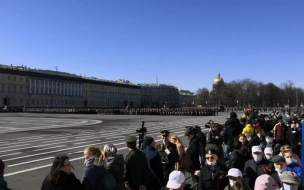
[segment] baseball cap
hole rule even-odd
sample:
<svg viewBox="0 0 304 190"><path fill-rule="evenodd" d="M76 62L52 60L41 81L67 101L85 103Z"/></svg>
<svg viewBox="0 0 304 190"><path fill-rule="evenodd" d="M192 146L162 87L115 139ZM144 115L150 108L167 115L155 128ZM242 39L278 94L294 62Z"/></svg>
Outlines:
<svg viewBox="0 0 304 190"><path fill-rule="evenodd" d="M262 175L261 175L256 179L254 187L254 190L264 190L268 189L271 190L278 189L278 185L277 187L276 182L270 175L264 174Z"/></svg>
<svg viewBox="0 0 304 190"><path fill-rule="evenodd" d="M263 152L260 146L253 146L252 149L252 153L257 152Z"/></svg>
<svg viewBox="0 0 304 190"><path fill-rule="evenodd" d="M267 154L273 154L273 149L271 147L267 147L264 149L264 153Z"/></svg>
<svg viewBox="0 0 304 190"><path fill-rule="evenodd" d="M225 177L242 177L242 173L239 169L235 168L231 168L228 172L228 175Z"/></svg>
<svg viewBox="0 0 304 190"><path fill-rule="evenodd" d="M180 171L175 171L177 170L173 171L172 171L169 176L169 180L166 187L169 188L173 189L177 189L180 188L181 185L185 182L185 178L184 174Z"/></svg>

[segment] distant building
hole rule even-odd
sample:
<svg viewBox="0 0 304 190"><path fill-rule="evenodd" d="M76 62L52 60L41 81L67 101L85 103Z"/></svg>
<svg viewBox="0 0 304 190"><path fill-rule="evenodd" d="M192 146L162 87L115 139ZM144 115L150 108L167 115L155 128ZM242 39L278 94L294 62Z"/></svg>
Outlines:
<svg viewBox="0 0 304 190"><path fill-rule="evenodd" d="M100 108L124 108L128 105L132 107L140 107L140 86L133 84L128 81L121 80L115 81L110 81L99 79L95 77L87 77L63 72L37 69L33 69L24 66L0 65L0 96L2 99L0 105L35 107L77 107Z"/></svg>
<svg viewBox="0 0 304 190"><path fill-rule="evenodd" d="M191 92L187 90L180 90L179 93L179 107L191 107L195 106L195 102L197 97L194 92Z"/></svg>
<svg viewBox="0 0 304 190"><path fill-rule="evenodd" d="M171 108L178 107L179 101L179 92L177 87L171 85L159 84L140 84L141 88L141 106L144 107L160 108L169 107Z"/></svg>
<svg viewBox="0 0 304 190"><path fill-rule="evenodd" d="M225 86L224 80L223 79L220 74L219 72L218 75L214 80L213 87L213 88L212 92L215 98L215 103L218 107L219 106L222 104L221 99L221 90L223 86Z"/></svg>

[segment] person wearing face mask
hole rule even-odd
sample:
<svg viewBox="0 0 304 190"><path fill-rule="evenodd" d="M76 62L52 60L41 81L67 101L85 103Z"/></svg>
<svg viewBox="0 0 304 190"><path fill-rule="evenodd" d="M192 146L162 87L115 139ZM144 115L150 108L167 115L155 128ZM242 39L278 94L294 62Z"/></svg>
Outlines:
<svg viewBox="0 0 304 190"><path fill-rule="evenodd" d="M292 148L291 149L290 145L284 145L280 147L280 153L279 155L283 156L284 152L291 152L294 159L295 159L295 163L299 165L300 166L302 166L302 164L301 160L297 154L293 153Z"/></svg>
<svg viewBox="0 0 304 190"><path fill-rule="evenodd" d="M217 146L213 144L207 144L205 148L207 150L205 156L206 160L206 164L201 170L199 177L199 190L222 190L226 187L225 186L229 184L228 178L224 177L227 175L228 169L227 167L219 162L218 163Z"/></svg>
<svg viewBox="0 0 304 190"><path fill-rule="evenodd" d="M286 171L286 161L284 157L277 155L272 158L272 161L276 172L274 172L271 176L276 182L276 183L280 188L282 187L282 183L280 179L281 174L285 171Z"/></svg>
<svg viewBox="0 0 304 190"><path fill-rule="evenodd" d="M252 149L252 153L253 159L249 160L245 162L244 170L243 174L244 178L248 180L248 183L251 189L254 189L254 185L257 178L259 176L263 174L267 174L272 173L272 163L269 161L263 158L263 152L261 147L259 146L253 146Z"/></svg>
<svg viewBox="0 0 304 190"><path fill-rule="evenodd" d="M280 177L283 187L283 190L298 190L301 183L301 180L299 176L293 172L287 171L285 171L285 173L284 171ZM303 189L303 188L304 187L300 188Z"/></svg>
<svg viewBox="0 0 304 190"><path fill-rule="evenodd" d="M229 185L226 186L224 190L251 190L247 183L243 178L242 176L242 172L238 169L236 168L232 168L228 171L228 175L226 177L230 178L229 179Z"/></svg>
<svg viewBox="0 0 304 190"><path fill-rule="evenodd" d="M274 140L274 136L273 133L269 132L268 132L266 133L265 134L265 141L260 144L260 145L262 148L263 149L267 148L268 147L272 148L273 152L273 155L276 155L280 153L280 145L276 142L278 141Z"/></svg>
<svg viewBox="0 0 304 190"><path fill-rule="evenodd" d="M285 159L287 164L286 169L286 171L291 171L295 173L300 177L302 176L303 172L303 168L299 165L296 163L296 161L293 156L293 153L289 151L290 152L285 152L284 151L283 156Z"/></svg>
<svg viewBox="0 0 304 190"><path fill-rule="evenodd" d="M264 153L265 159L269 160L270 162L273 156L273 152L272 148L268 147L264 149Z"/></svg>

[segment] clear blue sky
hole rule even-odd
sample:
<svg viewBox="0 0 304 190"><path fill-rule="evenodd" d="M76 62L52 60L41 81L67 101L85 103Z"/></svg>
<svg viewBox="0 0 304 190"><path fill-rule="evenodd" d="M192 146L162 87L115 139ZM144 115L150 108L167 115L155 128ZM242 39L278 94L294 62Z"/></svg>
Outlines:
<svg viewBox="0 0 304 190"><path fill-rule="evenodd" d="M200 87L211 88L213 80L219 71L226 81L248 77L254 80L279 84L288 80L293 80L297 86L304 87L303 71L304 65L304 1L282 0L236 0L230 1L196 0L79 0L0 0L0 64L24 65L45 69L54 69L56 65L59 70L63 71L106 79L114 80L122 78L135 82L153 83L158 75L159 83L171 84L180 88L195 91Z"/></svg>

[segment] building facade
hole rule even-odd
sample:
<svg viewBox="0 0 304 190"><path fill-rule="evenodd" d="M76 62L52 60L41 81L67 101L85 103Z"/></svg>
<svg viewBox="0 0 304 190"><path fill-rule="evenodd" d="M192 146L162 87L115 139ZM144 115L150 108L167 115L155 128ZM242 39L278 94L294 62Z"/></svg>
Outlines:
<svg viewBox="0 0 304 190"><path fill-rule="evenodd" d="M192 107L196 106L195 104L197 97L197 95L194 95L196 94L187 90L180 90L179 93L179 107Z"/></svg>
<svg viewBox="0 0 304 190"><path fill-rule="evenodd" d="M35 107L76 107L109 108L124 108L128 105L132 107L140 107L140 86L128 83L124 81L108 81L95 78L89 78L72 74L62 72L46 70L32 69L23 66L19 67L12 66L0 65L0 96L2 99L0 105Z"/></svg>
<svg viewBox="0 0 304 190"><path fill-rule="evenodd" d="M140 84L141 88L141 107L159 108L170 107L168 108L173 108L178 107L179 101L179 95L178 88L174 86L170 85L158 84Z"/></svg>

